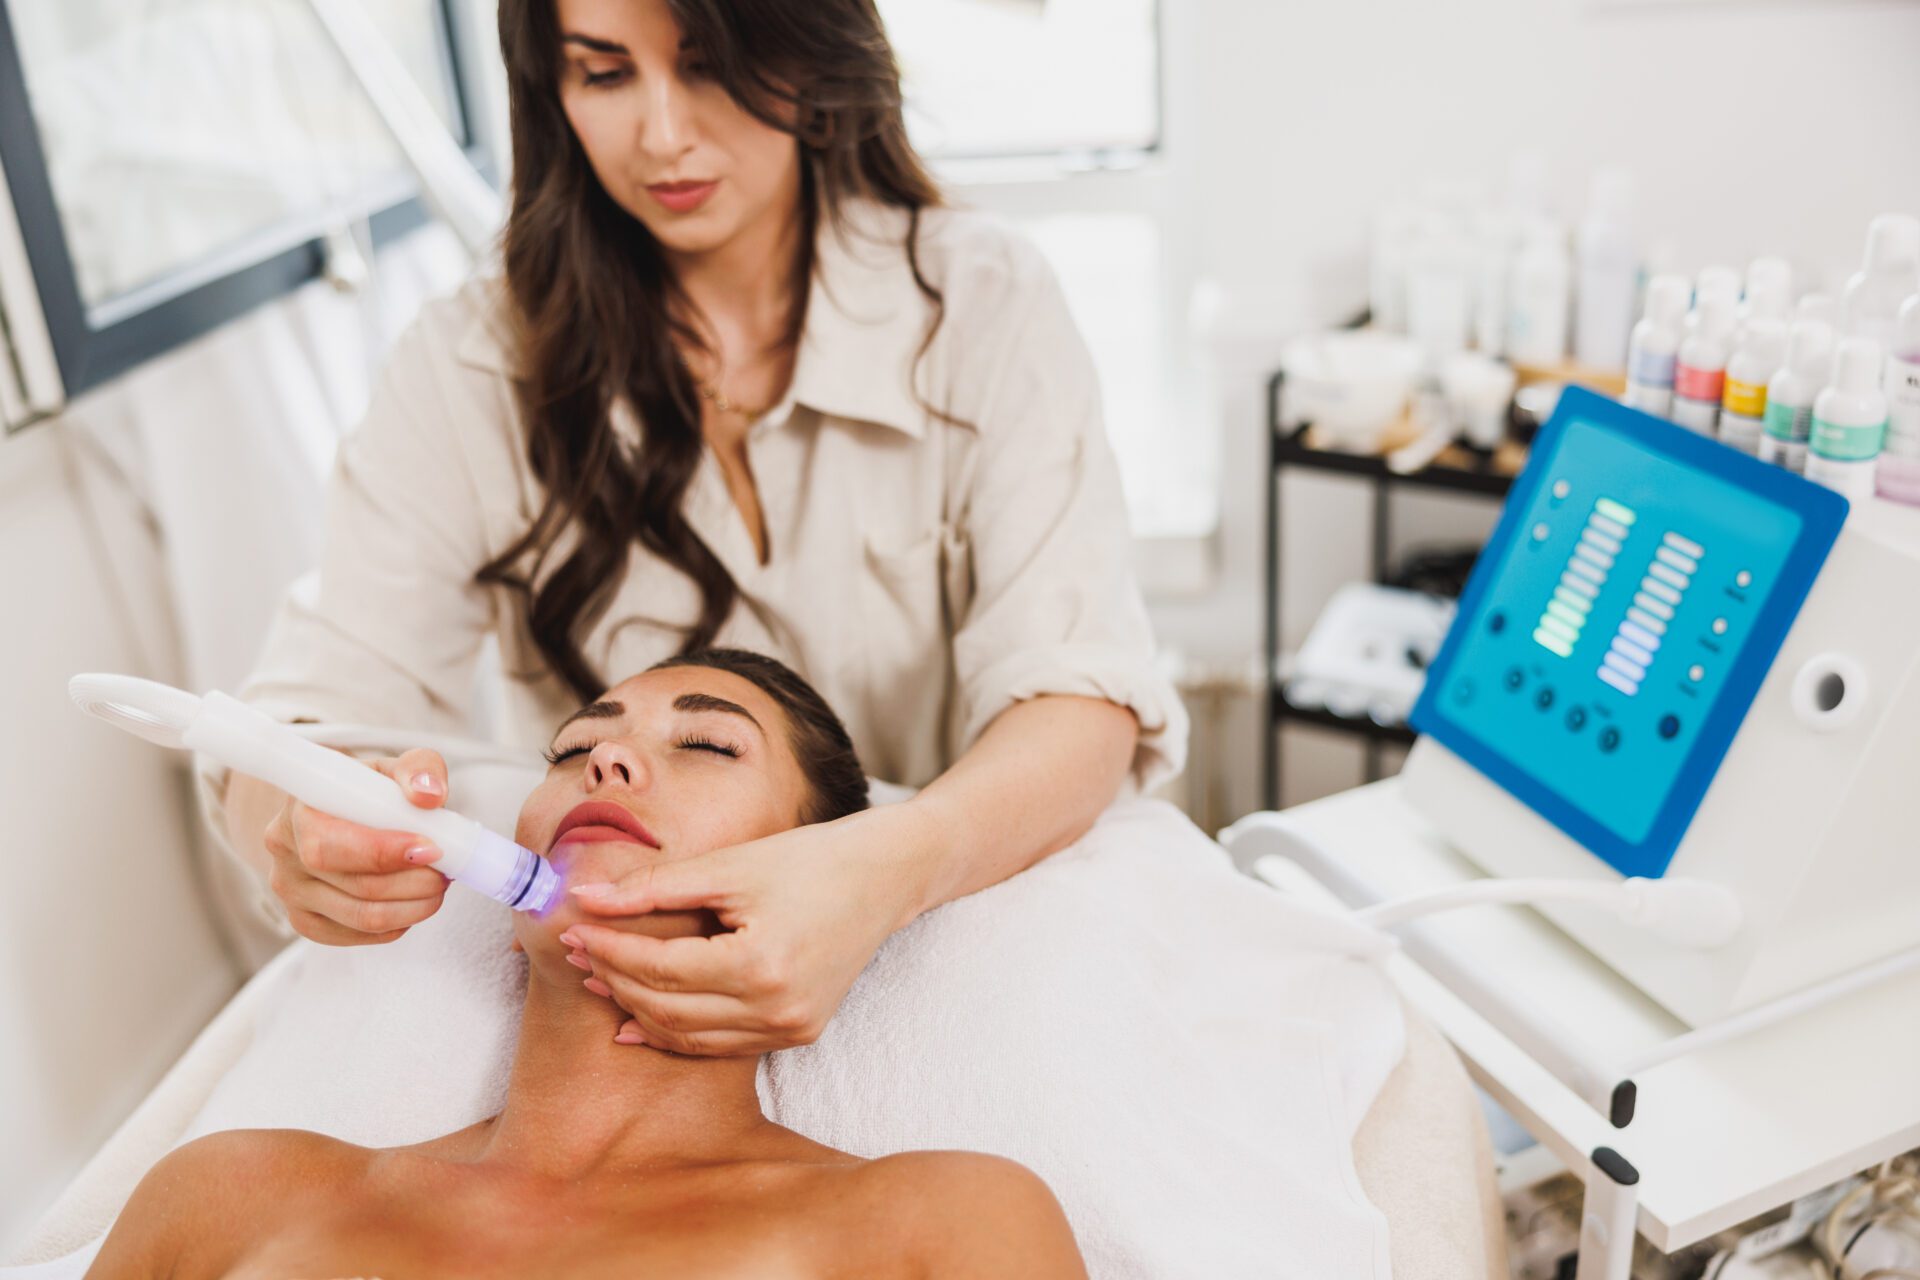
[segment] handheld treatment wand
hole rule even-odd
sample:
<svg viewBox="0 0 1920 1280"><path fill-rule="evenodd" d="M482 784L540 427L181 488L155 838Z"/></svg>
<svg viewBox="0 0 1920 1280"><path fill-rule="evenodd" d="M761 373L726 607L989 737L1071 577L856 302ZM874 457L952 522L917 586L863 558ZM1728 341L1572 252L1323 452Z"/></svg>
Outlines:
<svg viewBox="0 0 1920 1280"><path fill-rule="evenodd" d="M282 723L217 690L200 697L160 683L129 675L78 674L69 681L69 694L82 710L160 746L204 752L232 769L273 784L313 808L370 828L405 831L431 839L443 855L432 865L443 874L518 910L544 912L558 895L561 880L547 859L446 808L422 809L409 802L392 780L343 754L307 740Z"/></svg>

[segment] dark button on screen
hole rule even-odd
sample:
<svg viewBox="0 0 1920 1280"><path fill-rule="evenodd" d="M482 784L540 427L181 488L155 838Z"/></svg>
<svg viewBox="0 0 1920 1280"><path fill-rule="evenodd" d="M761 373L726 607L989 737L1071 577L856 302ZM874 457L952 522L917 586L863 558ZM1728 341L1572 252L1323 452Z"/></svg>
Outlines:
<svg viewBox="0 0 1920 1280"><path fill-rule="evenodd" d="M1658 734L1664 739L1672 739L1677 735L1681 727L1678 717L1672 714L1664 715L1658 725Z"/></svg>
<svg viewBox="0 0 1920 1280"><path fill-rule="evenodd" d="M1569 730L1577 732L1583 729L1588 717L1584 707L1574 705L1566 714L1566 724Z"/></svg>
<svg viewBox="0 0 1920 1280"><path fill-rule="evenodd" d="M1621 735L1619 729L1613 726L1609 726L1601 731L1599 738L1600 749L1604 752L1612 752L1620 745Z"/></svg>

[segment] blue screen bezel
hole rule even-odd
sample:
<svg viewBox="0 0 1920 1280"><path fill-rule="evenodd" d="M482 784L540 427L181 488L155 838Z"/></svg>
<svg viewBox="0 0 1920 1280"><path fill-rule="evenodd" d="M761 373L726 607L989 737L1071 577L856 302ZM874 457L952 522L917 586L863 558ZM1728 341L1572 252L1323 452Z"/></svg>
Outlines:
<svg viewBox="0 0 1920 1280"><path fill-rule="evenodd" d="M1846 519L1849 504L1839 493L1584 388L1568 387L1549 421L1541 427L1493 532L1470 574L1456 613L1409 720L1415 730L1431 736L1624 875L1658 877L1665 872ZM1492 579L1511 550L1566 432L1576 424L1614 432L1678 464L1715 477L1799 514L1803 524L1740 652L1646 836L1638 842L1626 841L1449 717L1439 695L1466 639L1475 633Z"/></svg>

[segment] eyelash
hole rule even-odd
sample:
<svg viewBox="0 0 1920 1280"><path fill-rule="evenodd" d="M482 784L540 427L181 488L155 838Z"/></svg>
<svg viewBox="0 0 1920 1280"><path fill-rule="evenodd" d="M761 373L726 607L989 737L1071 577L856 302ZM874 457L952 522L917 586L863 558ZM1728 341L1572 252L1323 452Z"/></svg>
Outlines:
<svg viewBox="0 0 1920 1280"><path fill-rule="evenodd" d="M690 734L677 740L675 744L679 748L704 751L732 758L738 758L741 753L739 749L695 734ZM548 750L542 753L550 766L555 766L572 757L589 751L599 743L586 743L561 751Z"/></svg>
<svg viewBox="0 0 1920 1280"><path fill-rule="evenodd" d="M600 72L587 70L582 67L583 85L590 88L608 87L624 79L627 73L624 69ZM695 60L686 64L686 72L691 76L704 78L711 74L711 68L706 62Z"/></svg>

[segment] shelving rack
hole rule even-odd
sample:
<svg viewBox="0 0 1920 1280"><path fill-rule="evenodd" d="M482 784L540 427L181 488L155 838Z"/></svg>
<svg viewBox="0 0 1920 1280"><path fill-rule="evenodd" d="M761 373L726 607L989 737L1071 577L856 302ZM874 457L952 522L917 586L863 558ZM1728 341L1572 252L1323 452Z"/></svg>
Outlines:
<svg viewBox="0 0 1920 1280"><path fill-rule="evenodd" d="M1346 716L1326 709L1296 705L1287 698L1280 674L1281 603L1280 598L1281 554L1280 488L1283 472L1290 467L1366 479L1371 501L1370 579L1379 585L1387 582L1391 516L1390 490L1400 487L1505 498L1515 473L1497 454L1454 444L1422 469L1404 474L1390 469L1383 456L1351 453L1313 445L1311 423L1285 431L1280 412L1285 372L1275 371L1267 386L1267 429L1270 461L1267 479L1264 667L1266 711L1262 737L1262 799L1264 809L1280 809L1281 727L1286 722L1312 724L1364 738L1367 782L1380 777L1380 748L1383 743L1411 744L1414 734L1406 726L1383 724L1365 716Z"/></svg>

